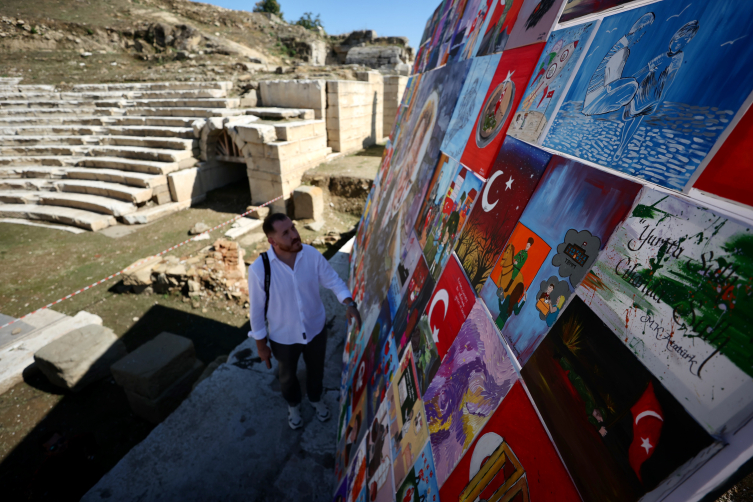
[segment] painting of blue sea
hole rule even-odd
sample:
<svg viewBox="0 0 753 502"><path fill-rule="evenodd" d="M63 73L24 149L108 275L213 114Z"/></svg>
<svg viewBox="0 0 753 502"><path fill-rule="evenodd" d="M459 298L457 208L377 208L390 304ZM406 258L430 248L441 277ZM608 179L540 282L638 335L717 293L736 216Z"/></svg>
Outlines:
<svg viewBox="0 0 753 502"><path fill-rule="evenodd" d="M722 0L711 2L690 2L686 0L669 0L604 18L543 142L543 146L638 177L668 188L682 190L753 89L753 37L749 37L749 28L753 22L753 2Z"/></svg>

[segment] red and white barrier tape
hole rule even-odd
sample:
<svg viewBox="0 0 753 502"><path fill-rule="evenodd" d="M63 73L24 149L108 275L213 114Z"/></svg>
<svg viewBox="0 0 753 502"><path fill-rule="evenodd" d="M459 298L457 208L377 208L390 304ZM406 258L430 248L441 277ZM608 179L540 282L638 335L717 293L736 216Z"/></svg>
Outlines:
<svg viewBox="0 0 753 502"><path fill-rule="evenodd" d="M279 196L259 206L254 206L254 209L245 212L202 233L164 250L161 252L148 257L90 285L76 291L70 294L34 311L24 315L5 324L0 327L2 329L38 312L51 307L99 285L110 280L115 277L156 257L160 256L195 240L199 237L231 223L249 214L258 208L262 208L283 198L283 196Z"/></svg>

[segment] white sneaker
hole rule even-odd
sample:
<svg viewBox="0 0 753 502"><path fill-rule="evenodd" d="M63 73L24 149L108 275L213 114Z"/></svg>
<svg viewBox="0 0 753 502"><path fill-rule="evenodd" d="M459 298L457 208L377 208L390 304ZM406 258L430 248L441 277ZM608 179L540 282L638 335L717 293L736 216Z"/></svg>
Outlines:
<svg viewBox="0 0 753 502"><path fill-rule="evenodd" d="M300 411L300 404L295 406L288 406L289 415L288 419L288 423L291 429L295 430L302 427L303 423Z"/></svg>
<svg viewBox="0 0 753 502"><path fill-rule="evenodd" d="M323 400L319 400L321 401L311 403L315 409L317 418L322 422L324 422L330 419L330 412Z"/></svg>

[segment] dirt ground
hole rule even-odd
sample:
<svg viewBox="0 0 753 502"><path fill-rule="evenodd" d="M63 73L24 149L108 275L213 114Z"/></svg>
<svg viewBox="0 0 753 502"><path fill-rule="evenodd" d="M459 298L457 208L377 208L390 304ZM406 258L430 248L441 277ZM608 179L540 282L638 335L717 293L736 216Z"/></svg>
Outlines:
<svg viewBox="0 0 753 502"><path fill-rule="evenodd" d="M67 393L51 385L38 371L0 397L0 481L4 500L76 500L135 445L148 435L154 426L132 414L123 391L110 379L103 380L75 394ZM144 226L119 226L97 233L74 234L54 229L0 223L0 309L4 314L18 317L96 281L145 257L152 255L188 238L188 230L199 221L213 227L243 212L250 203L246 181L211 192L204 203ZM246 309L239 303L203 300L196 309L180 295L138 295L121 292L116 278L56 306L55 310L72 316L82 309L97 315L125 342L129 352L165 330L192 339L199 359L206 364L221 355L226 355L246 337L249 327ZM304 243L332 231L342 235L335 245L318 247L328 258L352 236L359 217L352 214L338 212L326 204L324 229L315 233L298 224ZM250 262L268 247L260 228L237 239ZM168 254L184 258L209 245L227 230L228 226L211 232L211 239L188 244ZM380 158L366 156L367 161L378 164Z"/></svg>

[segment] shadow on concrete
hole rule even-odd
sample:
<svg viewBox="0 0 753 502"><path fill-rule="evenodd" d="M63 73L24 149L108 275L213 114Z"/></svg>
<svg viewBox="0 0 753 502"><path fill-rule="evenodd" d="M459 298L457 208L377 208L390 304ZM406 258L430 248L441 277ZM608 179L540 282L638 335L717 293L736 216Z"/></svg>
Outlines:
<svg viewBox="0 0 753 502"><path fill-rule="evenodd" d="M111 378L106 378L90 385L77 393L71 393L53 385L38 370L25 373L25 383L44 392L63 396L60 400L0 465L0 484L3 500L48 500L53 501L78 500L129 451L152 431L154 425L132 414L124 392ZM240 329L217 321L155 304L122 338L129 352L165 331L189 338L194 342L198 359L206 364L223 354L228 354L247 337L248 323Z"/></svg>
<svg viewBox="0 0 753 502"><path fill-rule="evenodd" d="M385 147L385 145L374 144L354 154L354 156L361 157L376 157L381 158Z"/></svg>

